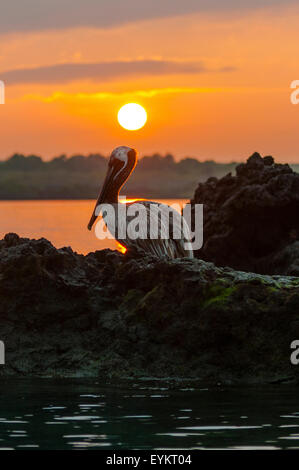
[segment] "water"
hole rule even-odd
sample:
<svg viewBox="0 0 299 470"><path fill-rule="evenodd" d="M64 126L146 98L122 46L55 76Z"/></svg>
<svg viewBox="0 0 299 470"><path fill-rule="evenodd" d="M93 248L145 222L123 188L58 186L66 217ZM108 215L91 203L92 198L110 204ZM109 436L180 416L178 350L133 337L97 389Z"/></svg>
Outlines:
<svg viewBox="0 0 299 470"><path fill-rule="evenodd" d="M95 204L95 200L53 200L49 201L0 201L0 239L8 232L14 232L23 237L32 238L39 238L43 237L51 241L56 248L60 248L64 246L71 246L74 251L85 254L97 250L108 248L113 249L117 249L117 245L115 241L110 239L101 240L97 239L93 231L88 231L87 226ZM175 199L167 200L157 200L166 204L179 203L181 206L188 201L184 199L179 200Z"/></svg>
<svg viewBox="0 0 299 470"><path fill-rule="evenodd" d="M212 388L192 384L177 383L175 389L172 382L140 380L127 384L106 384L98 379L24 379L2 378L0 397L0 448L23 449L151 449L290 449L299 448L299 406L296 389L278 386L273 388L236 388L228 389L220 387Z"/></svg>

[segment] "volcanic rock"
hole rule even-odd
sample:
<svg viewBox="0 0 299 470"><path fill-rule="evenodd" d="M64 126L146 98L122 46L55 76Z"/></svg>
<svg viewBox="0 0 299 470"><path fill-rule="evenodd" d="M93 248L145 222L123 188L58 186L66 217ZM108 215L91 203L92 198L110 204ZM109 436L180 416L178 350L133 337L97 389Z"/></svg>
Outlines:
<svg viewBox="0 0 299 470"><path fill-rule="evenodd" d="M196 252L196 256L206 261L210 261L219 266L229 266L235 269L268 274L299 275L299 174L294 172L287 164L277 164L271 156L261 157L258 153L254 153L246 162L237 166L235 177L230 173L221 179L210 178L204 183L199 183L191 203L202 203L204 208L204 243L202 249Z"/></svg>
<svg viewBox="0 0 299 470"><path fill-rule="evenodd" d="M68 377L101 377L105 378L168 377L194 378L210 383L259 383L297 381L299 368L290 363L290 343L299 337L299 278L294 277L262 275L235 271L230 268L219 268L200 259L156 259L144 255L132 257L108 250L99 251L82 256L67 248L57 249L46 239L34 240L20 238L15 234L7 234L0 244L0 339L5 343L6 363L0 367L0 375Z"/></svg>

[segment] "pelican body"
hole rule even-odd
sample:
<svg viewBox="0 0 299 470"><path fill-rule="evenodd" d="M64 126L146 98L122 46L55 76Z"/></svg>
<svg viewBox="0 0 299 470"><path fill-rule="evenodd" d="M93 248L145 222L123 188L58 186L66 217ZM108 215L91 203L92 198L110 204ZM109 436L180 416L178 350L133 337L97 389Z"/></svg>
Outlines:
<svg viewBox="0 0 299 470"><path fill-rule="evenodd" d="M137 154L134 148L122 146L113 150L109 160L107 173L99 196L87 228L91 230L98 216L98 208L102 206L109 205L115 209L116 218L113 225L107 214L103 216L104 221L111 233L126 233L126 237L120 238L115 235L118 242L129 251L144 252L159 257L179 258L186 257L193 258L193 253L189 228L187 223L183 216L178 212L170 208L170 206L153 201L143 200L135 200L126 204L127 213L125 218L118 216L120 214L119 193L120 189L128 179L135 167L137 162ZM129 234L120 224L129 224L132 220L132 213L138 209L142 209L143 219L145 223L143 228L142 222L138 237ZM158 235L153 239L150 235L149 230L150 224L154 220L157 226L151 227L151 234L153 230ZM163 221L163 214L171 213L171 218L168 218L168 228ZM172 236L176 231L183 236Z"/></svg>

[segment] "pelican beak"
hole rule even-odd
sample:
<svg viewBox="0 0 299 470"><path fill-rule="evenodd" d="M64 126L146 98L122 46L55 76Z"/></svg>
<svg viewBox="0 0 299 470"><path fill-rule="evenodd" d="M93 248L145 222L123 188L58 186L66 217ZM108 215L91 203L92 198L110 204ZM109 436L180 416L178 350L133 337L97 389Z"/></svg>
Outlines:
<svg viewBox="0 0 299 470"><path fill-rule="evenodd" d="M116 169L112 166L108 168L108 169L104 183L102 189L98 198L93 212L87 227L89 231L90 230L91 230L99 214L99 209L97 212L97 207L104 203L106 200L107 195L108 195L112 185L113 181L114 174L116 173Z"/></svg>

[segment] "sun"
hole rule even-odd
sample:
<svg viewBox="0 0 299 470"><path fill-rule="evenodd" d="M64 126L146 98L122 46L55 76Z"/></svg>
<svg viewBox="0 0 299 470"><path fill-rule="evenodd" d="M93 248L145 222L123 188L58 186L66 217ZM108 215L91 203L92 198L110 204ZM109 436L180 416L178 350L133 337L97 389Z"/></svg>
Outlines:
<svg viewBox="0 0 299 470"><path fill-rule="evenodd" d="M145 109L140 105L136 103L128 103L121 107L118 112L118 121L121 126L127 130L134 131L142 128L145 124L147 120L147 113Z"/></svg>

